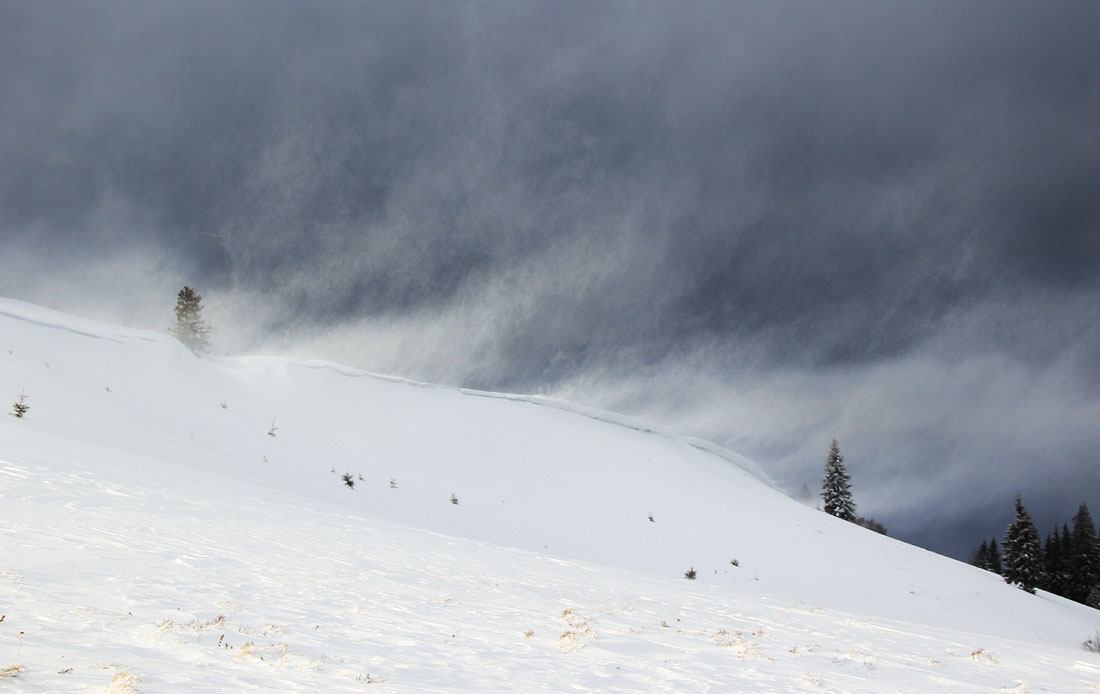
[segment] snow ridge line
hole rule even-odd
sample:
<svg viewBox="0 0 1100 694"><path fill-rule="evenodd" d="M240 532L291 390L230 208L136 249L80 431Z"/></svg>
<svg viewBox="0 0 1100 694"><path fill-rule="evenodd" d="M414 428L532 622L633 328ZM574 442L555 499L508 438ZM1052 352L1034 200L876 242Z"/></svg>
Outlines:
<svg viewBox="0 0 1100 694"><path fill-rule="evenodd" d="M43 307L13 299L0 297L0 317L10 318L43 327L62 330L93 339L102 339L121 344L134 340L155 343L167 343L173 339L155 331L123 327L91 319L81 318Z"/></svg>
<svg viewBox="0 0 1100 694"><path fill-rule="evenodd" d="M680 442L691 447L711 454L742 469L770 487L785 494L754 461L705 439L682 436L666 428L638 418L571 402L566 400L540 395L497 392L427 383L390 375L374 373L321 360L291 360L284 362L286 366L332 371L348 377L367 377L388 382L397 383L419 387L454 391L467 396L523 402L567 412L614 425Z"/></svg>
<svg viewBox="0 0 1100 694"><path fill-rule="evenodd" d="M524 402L575 414L595 420L670 439L714 455L737 466L772 488L782 492L762 469L753 461L707 440L679 435L665 428L637 418L546 396L496 392L426 383L405 378L366 371L323 360L305 360L274 357L253 356L249 357L232 357L209 360L213 363L249 361L266 361L270 363L280 363L285 367L295 367L319 370L328 370L347 377L365 377L424 388L432 388L456 391L464 395ZM170 337L154 331L132 328L123 328L104 322L77 317L44 307L0 296L0 316L14 319L45 327L63 330L87 337L121 343L133 340L155 343L170 344L177 341Z"/></svg>
<svg viewBox="0 0 1100 694"><path fill-rule="evenodd" d="M778 489L774 483L758 465L749 459L714 443L704 439L681 436L666 428L638 418L546 396L503 393L460 388L459 392L465 395L518 401L568 412L611 424L681 442L691 447L711 454L736 465L774 489Z"/></svg>

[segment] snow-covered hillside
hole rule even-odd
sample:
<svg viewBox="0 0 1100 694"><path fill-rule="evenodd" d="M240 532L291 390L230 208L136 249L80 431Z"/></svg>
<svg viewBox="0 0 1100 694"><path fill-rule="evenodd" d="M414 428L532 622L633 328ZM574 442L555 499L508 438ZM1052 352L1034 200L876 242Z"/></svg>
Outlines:
<svg viewBox="0 0 1100 694"><path fill-rule="evenodd" d="M12 401L25 391L29 413L0 420L0 659L2 686L14 691L361 691L567 691L790 692L1095 691L1100 689L1100 656L1079 647L1100 625L1100 613L1047 594L1027 595L990 574L809 510L770 487L749 460L627 419L543 399L467 392L382 377L326 363L269 358L197 359L168 336L78 318L0 298L0 395Z"/></svg>

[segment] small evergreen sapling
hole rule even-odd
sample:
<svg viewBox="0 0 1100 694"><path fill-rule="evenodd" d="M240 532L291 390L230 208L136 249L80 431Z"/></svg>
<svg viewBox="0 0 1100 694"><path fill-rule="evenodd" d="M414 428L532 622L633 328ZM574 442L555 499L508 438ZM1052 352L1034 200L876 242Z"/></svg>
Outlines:
<svg viewBox="0 0 1100 694"><path fill-rule="evenodd" d="M31 407L25 402L28 396L27 397L23 391L13 403L13 411L11 415L17 418L23 418Z"/></svg>
<svg viewBox="0 0 1100 694"><path fill-rule="evenodd" d="M346 486L353 489L355 485L355 480L351 473L347 472L340 477Z"/></svg>
<svg viewBox="0 0 1100 694"><path fill-rule="evenodd" d="M684 573L684 578L691 580L695 580L697 575L696 570L692 567L690 567L689 570Z"/></svg>

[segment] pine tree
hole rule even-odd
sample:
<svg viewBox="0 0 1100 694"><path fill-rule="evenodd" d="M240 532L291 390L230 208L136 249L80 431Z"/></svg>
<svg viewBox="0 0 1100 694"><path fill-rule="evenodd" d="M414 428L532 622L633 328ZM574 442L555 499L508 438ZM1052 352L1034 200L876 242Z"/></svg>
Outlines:
<svg viewBox="0 0 1100 694"><path fill-rule="evenodd" d="M1066 591L1065 596L1078 602L1086 603L1090 592L1094 585L1100 583L1100 548L1090 514L1086 505L1082 504L1073 519L1073 527L1070 544L1071 552L1066 563L1068 571Z"/></svg>
<svg viewBox="0 0 1100 694"><path fill-rule="evenodd" d="M990 571L999 575L1002 573L1002 561L996 538L992 538L989 542L983 540L981 544L972 554L969 563L974 566Z"/></svg>
<svg viewBox="0 0 1100 694"><path fill-rule="evenodd" d="M1051 592L1063 597L1068 597L1070 590L1070 584L1071 564L1073 556L1073 546L1072 535L1067 524L1063 524L1060 531L1056 528L1052 537L1050 549L1053 556L1046 559L1045 564L1048 574L1047 583ZM1053 576L1049 575L1053 571Z"/></svg>
<svg viewBox="0 0 1100 694"><path fill-rule="evenodd" d="M1087 606L1100 610L1100 584L1092 588L1085 602Z"/></svg>
<svg viewBox="0 0 1100 694"><path fill-rule="evenodd" d="M855 505L851 494L849 478L843 463L843 457L840 453L836 439L833 439L825 465L825 472L822 482L822 495L824 503L824 511L829 514L848 521L853 521L855 517Z"/></svg>
<svg viewBox="0 0 1100 694"><path fill-rule="evenodd" d="M863 527L883 535L888 535L886 527L881 523L872 518L865 518L861 516L856 516L852 522Z"/></svg>
<svg viewBox="0 0 1100 694"><path fill-rule="evenodd" d="M1057 560L1055 564L1057 575L1055 582L1058 588L1056 594L1063 597L1067 597L1069 585L1070 563L1072 556L1072 536L1067 524L1063 524L1060 535L1056 531L1055 536L1057 543Z"/></svg>
<svg viewBox="0 0 1100 694"><path fill-rule="evenodd" d="M799 494L799 498L800 502L808 505L812 504L812 494L807 484L803 483L800 490Z"/></svg>
<svg viewBox="0 0 1100 694"><path fill-rule="evenodd" d="M997 575L1002 575L1003 571L1001 554L995 537L990 540L988 551L988 569Z"/></svg>
<svg viewBox="0 0 1100 694"><path fill-rule="evenodd" d="M1061 544L1061 550L1062 560L1061 569L1064 575L1064 579L1068 582L1069 566L1069 561L1072 554L1072 536L1068 526L1065 522L1062 527Z"/></svg>
<svg viewBox="0 0 1100 694"><path fill-rule="evenodd" d="M979 547L972 553L969 563L974 566L983 569L988 570L989 566L989 549L986 541L983 540Z"/></svg>
<svg viewBox="0 0 1100 694"><path fill-rule="evenodd" d="M196 354L202 354L209 351L208 328L202 318L201 296L191 288L186 286L177 294L177 304L174 310L176 317L176 325L171 332L187 347Z"/></svg>
<svg viewBox="0 0 1100 694"><path fill-rule="evenodd" d="M1044 584L1042 548L1038 533L1031 518L1022 503L1021 497L1017 496L1015 502L1016 517L1007 529L1004 538L1003 574L1006 582L1013 584L1030 593L1035 593L1036 588Z"/></svg>
<svg viewBox="0 0 1100 694"><path fill-rule="evenodd" d="M1064 560L1061 550L1061 537L1057 528L1052 534L1048 534L1043 546L1045 577L1043 588L1048 591L1057 595L1064 595L1064 584L1062 568Z"/></svg>

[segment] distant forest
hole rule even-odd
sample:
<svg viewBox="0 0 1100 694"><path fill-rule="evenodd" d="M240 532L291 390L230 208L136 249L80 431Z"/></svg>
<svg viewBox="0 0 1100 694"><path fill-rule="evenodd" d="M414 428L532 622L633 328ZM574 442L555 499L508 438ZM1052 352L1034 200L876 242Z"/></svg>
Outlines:
<svg viewBox="0 0 1100 694"><path fill-rule="evenodd" d="M1032 593L1038 588L1100 610L1100 544L1096 527L1085 504L1081 505L1072 520L1072 530L1067 522L1051 531L1041 543L1036 529L1020 498L1016 497L1016 517L1007 529L1000 545L995 537L981 543L973 553L969 563L1002 576L1006 581Z"/></svg>

